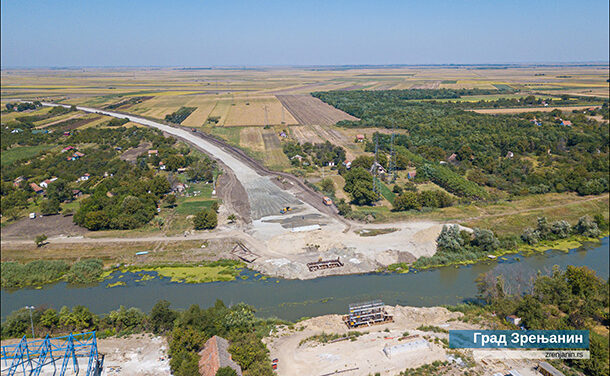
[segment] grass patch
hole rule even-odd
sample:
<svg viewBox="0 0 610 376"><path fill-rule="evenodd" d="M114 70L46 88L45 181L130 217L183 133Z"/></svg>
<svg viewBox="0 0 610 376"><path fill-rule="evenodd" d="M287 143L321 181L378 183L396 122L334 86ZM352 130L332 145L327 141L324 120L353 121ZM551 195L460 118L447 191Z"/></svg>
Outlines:
<svg viewBox="0 0 610 376"><path fill-rule="evenodd" d="M201 210L210 208L215 201L216 200L199 200L195 201L184 201L178 204L175 210L177 214L188 215L194 215L201 211Z"/></svg>
<svg viewBox="0 0 610 376"><path fill-rule="evenodd" d="M2 152L0 155L0 162L2 166L8 165L20 160L26 159L30 159L36 156L42 152L51 149L56 145L36 145L34 146L27 146L15 147Z"/></svg>
<svg viewBox="0 0 610 376"><path fill-rule="evenodd" d="M323 333L316 335L311 336L304 339L300 341L299 346L300 346L309 342L327 343L338 340L350 340L354 341L358 337L368 333L366 333L357 331L353 331L346 334L328 333Z"/></svg>

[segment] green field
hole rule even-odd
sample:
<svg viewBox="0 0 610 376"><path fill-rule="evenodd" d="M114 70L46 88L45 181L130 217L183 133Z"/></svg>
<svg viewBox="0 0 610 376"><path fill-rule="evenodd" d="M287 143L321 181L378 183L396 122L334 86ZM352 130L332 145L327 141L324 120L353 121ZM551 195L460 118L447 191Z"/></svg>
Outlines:
<svg viewBox="0 0 610 376"><path fill-rule="evenodd" d="M0 155L1 166L8 165L18 160L31 158L46 150L53 148L56 145L38 145L34 146L27 146L15 147L2 152Z"/></svg>

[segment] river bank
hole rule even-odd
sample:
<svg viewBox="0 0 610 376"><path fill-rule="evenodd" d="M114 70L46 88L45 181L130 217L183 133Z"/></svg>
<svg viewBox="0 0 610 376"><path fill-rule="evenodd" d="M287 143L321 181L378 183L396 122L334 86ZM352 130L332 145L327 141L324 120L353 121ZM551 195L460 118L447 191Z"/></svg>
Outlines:
<svg viewBox="0 0 610 376"><path fill-rule="evenodd" d="M345 312L349 304L360 301L379 299L390 305L433 306L458 304L475 298L477 293L476 280L480 274L490 272L510 275L535 276L538 271L549 272L555 264L564 269L568 265L587 266L603 278L607 278L609 261L608 236L600 242L573 249L568 252L550 250L529 254L510 254L494 260L488 259L472 265L442 267L410 273L374 273L326 277L309 280L289 280L263 276L248 269L241 270L239 277L232 281L203 283L177 283L166 277L144 280L138 273L126 272L122 278L110 279L87 287L75 287L63 282L45 286L41 289L27 288L12 291L3 289L0 295L2 317L26 305L45 306L59 310L63 305L70 307L86 303L94 313L106 313L123 305L127 307L135 306L147 312L157 300L166 299L176 308L186 308L195 303L205 307L212 306L217 299L222 299L228 304L242 302L256 306L260 317L276 316L291 321L306 317ZM124 283L120 287L108 288L108 285L120 281Z"/></svg>
<svg viewBox="0 0 610 376"><path fill-rule="evenodd" d="M398 263L389 265L385 270L398 273L407 273L415 271L421 271L444 267L470 265L489 260L494 260L507 255L512 255L519 254L528 255L536 253L543 253L549 250L568 252L573 249L583 247L590 243L600 242L605 238L609 236L609 232L607 231L597 237L593 238L580 235L574 235L564 239L550 240L544 240L535 245L531 245L523 244L514 249L501 249L473 259L454 261L446 263L442 263L419 266L414 266L404 263Z"/></svg>

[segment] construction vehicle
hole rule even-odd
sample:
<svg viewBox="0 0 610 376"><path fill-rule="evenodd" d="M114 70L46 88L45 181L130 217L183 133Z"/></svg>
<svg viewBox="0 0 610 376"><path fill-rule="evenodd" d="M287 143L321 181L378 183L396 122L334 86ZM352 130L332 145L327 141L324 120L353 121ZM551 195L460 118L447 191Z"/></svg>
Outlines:
<svg viewBox="0 0 610 376"><path fill-rule="evenodd" d="M329 197L325 196L323 198L323 202L326 206L330 206L334 203L333 202Z"/></svg>
<svg viewBox="0 0 610 376"><path fill-rule="evenodd" d="M292 208L290 207L285 207L281 209L280 213L283 214L287 213L287 212L292 210Z"/></svg>

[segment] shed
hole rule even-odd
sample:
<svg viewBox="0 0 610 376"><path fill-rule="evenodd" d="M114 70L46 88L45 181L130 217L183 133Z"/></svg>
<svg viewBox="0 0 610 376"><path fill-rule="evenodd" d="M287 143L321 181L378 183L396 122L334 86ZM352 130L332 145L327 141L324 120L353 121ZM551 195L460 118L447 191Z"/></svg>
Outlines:
<svg viewBox="0 0 610 376"><path fill-rule="evenodd" d="M356 141L359 142L363 142L365 138L366 137L362 134L357 134L356 137Z"/></svg>

